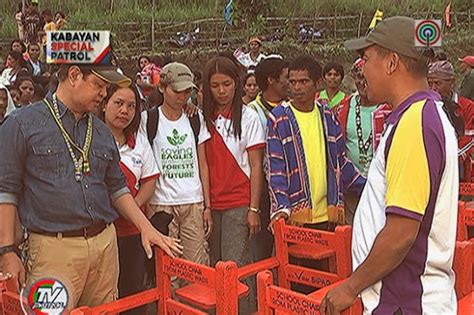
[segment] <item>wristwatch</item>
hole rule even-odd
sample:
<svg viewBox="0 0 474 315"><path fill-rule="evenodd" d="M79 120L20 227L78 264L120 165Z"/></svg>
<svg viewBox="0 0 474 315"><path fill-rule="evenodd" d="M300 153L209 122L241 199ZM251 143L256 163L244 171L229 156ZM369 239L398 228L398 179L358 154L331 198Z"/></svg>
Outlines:
<svg viewBox="0 0 474 315"><path fill-rule="evenodd" d="M16 246L12 244L13 245L4 246L0 247L0 256L1 256L7 253L11 252L15 252Z"/></svg>
<svg viewBox="0 0 474 315"><path fill-rule="evenodd" d="M261 210L257 208L251 207L249 207L248 210L249 211L253 212L257 214L260 214L261 212Z"/></svg>

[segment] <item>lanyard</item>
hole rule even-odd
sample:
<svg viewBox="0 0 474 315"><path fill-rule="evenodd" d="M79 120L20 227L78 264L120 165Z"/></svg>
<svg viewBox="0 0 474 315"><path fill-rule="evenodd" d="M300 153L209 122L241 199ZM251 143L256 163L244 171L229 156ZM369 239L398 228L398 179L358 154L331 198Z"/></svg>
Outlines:
<svg viewBox="0 0 474 315"><path fill-rule="evenodd" d="M87 127L84 144L83 148L76 144L65 129L60 116L57 102L56 93L53 96L53 105L45 98L44 100L50 112L62 135L68 149L69 153L74 165L75 173L75 179L77 182L81 181L83 174L89 175L90 171L89 152L92 141L93 125L93 120L92 115L88 113ZM74 152L73 148L77 150L81 155L78 160Z"/></svg>

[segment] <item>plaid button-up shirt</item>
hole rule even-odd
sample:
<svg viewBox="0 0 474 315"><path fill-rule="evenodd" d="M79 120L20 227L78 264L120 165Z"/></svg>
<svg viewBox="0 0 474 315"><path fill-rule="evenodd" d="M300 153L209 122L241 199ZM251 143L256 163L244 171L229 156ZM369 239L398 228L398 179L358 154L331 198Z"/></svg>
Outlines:
<svg viewBox="0 0 474 315"><path fill-rule="evenodd" d="M270 112L267 128L267 164L269 168L268 177L271 205L271 215L272 219L278 212L284 212L289 216L291 212L296 212L305 208L312 208L311 196L307 168L301 135L297 122L288 102L284 102ZM322 118L326 143L327 165L327 205L343 206L343 192L347 190L360 194L366 181L355 168L351 161L347 157L345 151L345 145L340 127L331 110L325 104L316 103Z"/></svg>

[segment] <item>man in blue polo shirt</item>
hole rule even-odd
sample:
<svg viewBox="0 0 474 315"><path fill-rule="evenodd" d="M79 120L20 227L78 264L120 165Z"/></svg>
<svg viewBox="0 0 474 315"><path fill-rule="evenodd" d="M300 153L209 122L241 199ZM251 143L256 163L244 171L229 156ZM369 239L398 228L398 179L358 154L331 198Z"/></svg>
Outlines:
<svg viewBox="0 0 474 315"><path fill-rule="evenodd" d="M175 240L164 236L154 229L132 198L118 163L120 158L113 136L104 123L90 112L104 99L108 84L128 86L131 80L121 74L111 65L89 65L66 64L61 66L58 74L60 82L56 92L37 103L15 111L8 116L0 127L0 228L0 264L7 275L17 277L21 285L30 288L40 279L51 278L58 280L66 287L69 295L68 309L80 306L93 306L112 301L117 297L118 257L116 234L113 222L120 214L133 223L141 233L143 247L150 258L152 254L151 245L155 244L161 247L169 254L180 253L181 247ZM25 269L15 251L14 231L17 217L29 233L28 261Z"/></svg>

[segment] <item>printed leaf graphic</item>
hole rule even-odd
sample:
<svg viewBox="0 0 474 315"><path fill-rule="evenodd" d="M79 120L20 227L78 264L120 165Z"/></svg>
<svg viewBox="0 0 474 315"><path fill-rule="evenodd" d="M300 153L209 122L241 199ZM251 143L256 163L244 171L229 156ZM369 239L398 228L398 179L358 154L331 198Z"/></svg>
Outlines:
<svg viewBox="0 0 474 315"><path fill-rule="evenodd" d="M175 146L177 145L175 140L171 137L168 136L167 138L169 143Z"/></svg>
<svg viewBox="0 0 474 315"><path fill-rule="evenodd" d="M179 142L179 144L183 144L187 136L187 134L185 134L181 136Z"/></svg>
<svg viewBox="0 0 474 315"><path fill-rule="evenodd" d="M173 129L173 131L172 132L174 137L175 137L179 134L178 133L177 129Z"/></svg>

